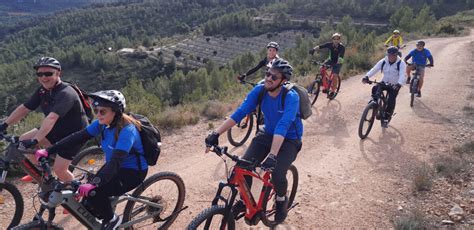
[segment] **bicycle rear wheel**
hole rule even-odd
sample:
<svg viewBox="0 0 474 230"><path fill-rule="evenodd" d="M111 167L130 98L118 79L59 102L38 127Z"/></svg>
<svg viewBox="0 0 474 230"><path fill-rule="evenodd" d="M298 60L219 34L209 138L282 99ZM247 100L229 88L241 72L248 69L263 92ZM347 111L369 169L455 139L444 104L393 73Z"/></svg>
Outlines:
<svg viewBox="0 0 474 230"><path fill-rule="evenodd" d="M105 163L105 155L101 147L97 146L92 146L87 148L86 148L79 152L73 159L70 166L69 165L69 169L73 174L75 178L76 178L82 174L83 172L80 170L72 166L77 166L92 172L92 173L96 173Z"/></svg>
<svg viewBox="0 0 474 230"><path fill-rule="evenodd" d="M413 106L415 95L416 94L418 89L417 90L418 86L417 87L418 83L418 78L417 80L415 76L414 75L413 79L410 84L410 94L411 92L410 101L410 107L414 107Z"/></svg>
<svg viewBox="0 0 474 230"><path fill-rule="evenodd" d="M227 137L229 141L229 143L236 147L243 145L248 139L252 131L254 121L253 114L248 114L245 118L241 120L238 124L227 131Z"/></svg>
<svg viewBox="0 0 474 230"><path fill-rule="evenodd" d="M235 221L231 211L229 216L227 217L227 221L225 221L225 211L226 207L222 205L215 205L206 209L196 216L186 228L187 230L206 229L204 230L212 229L210 230L218 229L223 230L227 229L231 230L235 229Z"/></svg>
<svg viewBox="0 0 474 230"><path fill-rule="evenodd" d="M132 197L143 199L155 203L159 207L153 207L144 203L132 201L127 201L123 215L123 223L128 222L147 217L153 217L141 221L125 229L168 229L177 217L182 209L185 197L185 186L183 180L177 174L170 172L160 172L148 178L132 193Z"/></svg>
<svg viewBox="0 0 474 230"><path fill-rule="evenodd" d="M0 214L3 224L6 224L8 230L9 229L18 225L20 222L23 214L24 208L24 202L21 194L17 188L12 184L6 182L4 183L0 183Z"/></svg>
<svg viewBox="0 0 474 230"><path fill-rule="evenodd" d="M320 92L321 84L320 77L317 77L317 79L311 83L311 84L308 88L308 93L310 98L311 104L313 106L318 98Z"/></svg>
<svg viewBox="0 0 474 230"><path fill-rule="evenodd" d="M263 200L262 209L264 210L264 214L262 216L262 222L267 226L271 228L277 225L278 223L274 221L275 207L275 197L276 195L275 190L270 187L268 187L264 194L267 198ZM298 185L299 178L297 168L293 165L291 165L287 173L288 186L287 191L288 200L288 204L287 208L291 208L295 199Z"/></svg>
<svg viewBox="0 0 474 230"><path fill-rule="evenodd" d="M374 102L370 102L365 108L361 117L359 125L358 134L361 139L365 139L368 135L370 132L374 122L376 114L378 113L377 104Z"/></svg>
<svg viewBox="0 0 474 230"><path fill-rule="evenodd" d="M50 224L49 224L38 220L34 221L24 224L11 228L11 230L40 230L44 229L53 230L63 230L64 228L54 223Z"/></svg>

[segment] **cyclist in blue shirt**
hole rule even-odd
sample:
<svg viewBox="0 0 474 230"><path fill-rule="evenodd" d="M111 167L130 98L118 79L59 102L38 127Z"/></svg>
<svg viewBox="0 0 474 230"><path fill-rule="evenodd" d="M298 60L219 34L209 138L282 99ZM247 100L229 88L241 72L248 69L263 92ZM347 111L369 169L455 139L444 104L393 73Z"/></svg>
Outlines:
<svg viewBox="0 0 474 230"><path fill-rule="evenodd" d="M411 77L410 76L410 72L416 68L418 68L420 72L419 80L417 97L421 97L421 89L423 85L425 72L425 66L428 66L432 67L434 66L434 62L433 57L431 53L428 49L424 48L426 43L422 40L418 40L416 44L416 48L411 51L404 59L406 63L411 57L412 59L412 65L408 65L406 69L407 81L405 83L410 84ZM430 64L428 65L427 64L427 60L429 60Z"/></svg>
<svg viewBox="0 0 474 230"><path fill-rule="evenodd" d="M264 130L260 132L254 137L243 158L252 161L256 161L263 162L261 169L272 170L272 181L275 187L276 193L276 206L275 221L279 223L283 222L287 215L287 208L288 200L286 192L288 184L286 177L287 171L301 149L302 145L301 139L303 131L303 125L299 113L299 98L298 93L292 90L288 91L282 106L282 94L285 89L283 85L291 78L293 69L285 59L276 59L267 73L265 79L264 84L259 84L252 89L238 109L217 129L207 136L205 140L206 146L209 147L218 144L218 137L236 124L248 114L257 108L259 93L264 92L261 104L261 109L264 115L265 125ZM245 204L240 200L232 209L235 215L245 211ZM246 178L250 187L252 178Z"/></svg>
<svg viewBox="0 0 474 230"><path fill-rule="evenodd" d="M93 100L93 105L98 119L94 121L84 129L74 133L61 140L49 148L36 151L35 155L37 159L59 152L69 147L79 143L83 143L92 138L101 135L101 145L104 152L106 162L89 184L82 184L79 188L80 195L84 196L86 201L92 212L98 217L102 218L103 229L114 229L121 224L121 217L115 214L110 203L109 197L114 196L119 196L133 189L143 182L146 176L148 169L140 136L141 123L132 117L124 113L126 103L123 94L115 90L106 90L97 92L89 95ZM90 192L94 190L96 195L89 196Z"/></svg>

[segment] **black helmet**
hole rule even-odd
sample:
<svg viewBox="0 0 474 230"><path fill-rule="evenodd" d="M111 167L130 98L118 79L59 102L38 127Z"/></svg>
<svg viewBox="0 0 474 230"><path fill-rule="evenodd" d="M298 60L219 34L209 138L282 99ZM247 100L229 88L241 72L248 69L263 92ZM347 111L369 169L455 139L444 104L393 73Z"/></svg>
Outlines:
<svg viewBox="0 0 474 230"><path fill-rule="evenodd" d="M276 42L271 41L271 43L270 41L267 45L267 49L270 48L275 48L278 52L279 48L279 44Z"/></svg>
<svg viewBox="0 0 474 230"><path fill-rule="evenodd" d="M421 40L418 40L416 43L416 45L420 45L425 46L425 41Z"/></svg>
<svg viewBox="0 0 474 230"><path fill-rule="evenodd" d="M59 61L54 58L50 57L41 57L36 63L34 66L35 71L36 70L40 67L51 67L56 69L60 71L61 71L61 66L59 62Z"/></svg>
<svg viewBox="0 0 474 230"><path fill-rule="evenodd" d="M279 59L274 60L272 64L271 69L275 69L282 73L285 78L289 81L291 78L293 70L293 67L285 60L281 58L277 58Z"/></svg>
<svg viewBox="0 0 474 230"><path fill-rule="evenodd" d="M99 91L88 95L94 100L93 105L94 106L100 106L111 107L117 111L117 110L123 113L126 107L126 103L124 95L120 92L116 90L105 90L103 91Z"/></svg>
<svg viewBox="0 0 474 230"><path fill-rule="evenodd" d="M394 46L391 46L387 48L387 54L398 55L399 50L398 49L398 48Z"/></svg>

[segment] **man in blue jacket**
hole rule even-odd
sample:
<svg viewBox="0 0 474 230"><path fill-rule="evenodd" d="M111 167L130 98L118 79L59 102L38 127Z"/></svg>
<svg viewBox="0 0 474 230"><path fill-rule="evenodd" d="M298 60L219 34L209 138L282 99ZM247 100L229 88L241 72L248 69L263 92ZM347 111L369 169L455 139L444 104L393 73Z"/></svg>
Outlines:
<svg viewBox="0 0 474 230"><path fill-rule="evenodd" d="M413 69L418 68L419 68L420 73L419 80L417 97L421 97L421 89L423 85L425 72L425 66L428 66L432 67L434 66L434 62L433 57L431 53L428 49L424 48L426 43L422 40L418 40L416 44L416 49L413 49L404 59L405 63L406 62L411 58L412 58L412 65L409 65L406 69L407 80L406 83L410 85L410 73ZM427 64L427 60L429 60L430 64L428 65Z"/></svg>
<svg viewBox="0 0 474 230"><path fill-rule="evenodd" d="M299 113L299 98L298 93L292 90L285 92L287 89L282 86L291 78L293 69L286 60L280 58L275 60L266 75L264 83L256 86L252 89L238 109L218 128L210 134L205 140L206 146L209 147L218 144L218 136L238 123L248 114L255 110L258 104L259 95L263 93L261 101L261 109L264 115L264 119L265 123L264 130L260 132L254 137L243 158L247 160L261 162L265 160L262 165L263 169L272 171L272 181L275 187L276 193L276 206L275 221L279 223L283 222L287 215L288 198L286 193L288 184L286 177L287 170L295 159L302 146L301 138L303 131L303 125ZM235 215L245 211L245 206L242 201L238 201L232 209ZM282 94L286 92L285 100L282 105ZM251 186L251 180L247 179L247 183Z"/></svg>

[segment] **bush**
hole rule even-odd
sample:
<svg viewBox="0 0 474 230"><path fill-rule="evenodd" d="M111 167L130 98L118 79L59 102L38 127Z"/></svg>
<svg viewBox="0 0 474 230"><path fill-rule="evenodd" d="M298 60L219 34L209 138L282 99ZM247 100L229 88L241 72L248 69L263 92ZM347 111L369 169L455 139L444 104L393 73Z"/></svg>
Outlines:
<svg viewBox="0 0 474 230"><path fill-rule="evenodd" d="M416 169L415 174L415 176L413 180L413 183L415 191L427 191L431 189L433 177L432 173L432 169L428 164L424 163L420 167Z"/></svg>
<svg viewBox="0 0 474 230"><path fill-rule="evenodd" d="M454 151L461 154L467 154L474 155L474 141L471 140L471 141L464 142L464 143L460 145L453 148Z"/></svg>
<svg viewBox="0 0 474 230"><path fill-rule="evenodd" d="M440 156L436 158L435 159L434 164L436 172L442 176L449 178L453 178L454 175L459 173L463 171L466 166L466 164L463 160L458 157L452 156Z"/></svg>
<svg viewBox="0 0 474 230"><path fill-rule="evenodd" d="M223 118L230 110L231 109L230 106L219 101L213 100L212 101L208 101L205 105L202 111L202 115L208 118L209 119L214 119Z"/></svg>
<svg viewBox="0 0 474 230"><path fill-rule="evenodd" d="M163 129L178 128L182 127L186 125L193 125L198 123L199 119L199 114L194 111L191 111L185 107L178 106L176 107L170 108L166 110L162 113L155 115L152 119L152 123L156 124Z"/></svg>
<svg viewBox="0 0 474 230"><path fill-rule="evenodd" d="M416 210L408 215L397 218L394 222L394 229L399 230L420 230L427 229L425 218L422 213L421 211Z"/></svg>

